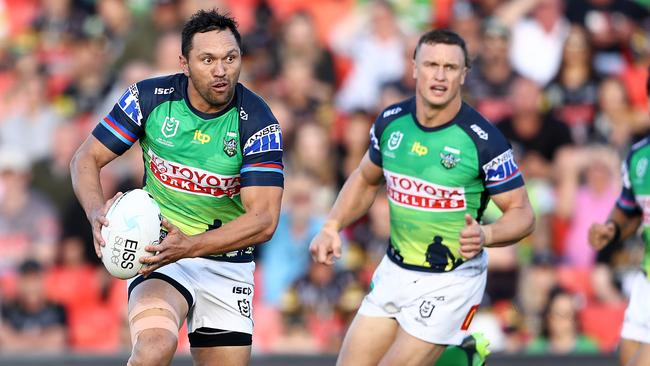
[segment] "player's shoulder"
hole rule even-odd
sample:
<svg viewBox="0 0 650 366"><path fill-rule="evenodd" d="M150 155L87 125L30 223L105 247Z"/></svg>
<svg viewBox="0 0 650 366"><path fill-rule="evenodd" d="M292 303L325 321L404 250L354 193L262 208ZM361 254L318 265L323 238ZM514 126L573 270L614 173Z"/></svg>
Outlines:
<svg viewBox="0 0 650 366"><path fill-rule="evenodd" d="M390 123L397 120L401 117L408 115L415 111L415 97L411 97L398 103L390 105L381 111L377 117L371 129L371 139L375 140L381 137L384 131Z"/></svg>
<svg viewBox="0 0 650 366"><path fill-rule="evenodd" d="M262 126L277 123L277 122L270 108L263 98L239 82L236 87L237 101L238 99L237 107L239 112L240 122L250 125Z"/></svg>
<svg viewBox="0 0 650 366"><path fill-rule="evenodd" d="M631 155L638 152L642 150L646 150L648 149L646 148L650 146L650 136L646 136L632 145L630 149L630 155Z"/></svg>
<svg viewBox="0 0 650 366"><path fill-rule="evenodd" d="M390 105L381 111L376 120L376 124L387 124L405 115L409 114L414 111L415 105L415 97L411 97L398 103Z"/></svg>
<svg viewBox="0 0 650 366"><path fill-rule="evenodd" d="M458 114L455 118L458 126L477 144L481 145L495 143L507 143L507 139L503 135L500 130L491 123L482 115L467 103L463 102L460 110Z"/></svg>
<svg viewBox="0 0 650 366"><path fill-rule="evenodd" d="M142 80L136 83L135 87L141 99L151 102L183 99L183 93L186 93L187 77L181 73L178 74L166 75L154 77Z"/></svg>

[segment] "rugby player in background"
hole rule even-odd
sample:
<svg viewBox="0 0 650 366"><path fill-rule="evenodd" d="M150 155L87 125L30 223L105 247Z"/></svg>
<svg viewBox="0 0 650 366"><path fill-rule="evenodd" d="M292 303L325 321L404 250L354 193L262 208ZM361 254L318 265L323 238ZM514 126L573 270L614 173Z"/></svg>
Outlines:
<svg viewBox="0 0 650 366"><path fill-rule="evenodd" d="M461 86L470 67L464 40L455 33L445 30L432 30L420 38L414 53L416 96L389 107L379 115L371 130L369 151L344 185L320 233L313 239L310 248L314 261L331 265L341 254L341 242L338 232L364 215L372 203L380 186L385 182L389 199L391 233L387 253L373 275L370 293L365 298L345 337L337 364L354 366L375 365L434 365L448 345L460 345L482 298L486 286L487 256L483 248L511 245L530 233L534 226L534 217L519 170L508 142L499 131L461 99ZM481 217L490 197L504 214L492 224L480 225ZM438 364L451 365L483 364L482 356L470 361L463 353L446 356Z"/></svg>
<svg viewBox="0 0 650 366"><path fill-rule="evenodd" d="M279 124L264 101L238 82L241 66L241 38L234 20L214 11L200 10L183 27L180 61L181 73L141 81L129 87L110 112L97 126L75 155L71 167L75 191L92 225L97 255L101 255L99 246L105 244L100 234L101 227L107 224L106 211L115 198L105 202L99 176L101 168L127 150L138 140L143 151L145 170L144 189L150 193L161 208L166 236L159 245L145 248L158 254L139 260L149 265L128 283L129 302L128 315L133 349L127 365L169 365L176 350L179 327L187 318L190 346L195 365L239 366L248 364L251 354L253 279L253 245L269 240L277 225L283 188L282 139Z"/></svg>
<svg viewBox="0 0 650 366"><path fill-rule="evenodd" d="M642 226L642 237L645 244L645 253L642 263L642 268L635 276L632 289L621 332L620 361L620 366L638 366L650 364L650 188L650 176L648 172L648 161L650 157L650 135L633 145L622 166L622 176L623 186L622 191L606 222L593 224L589 231L589 241L594 249L600 250L609 245L613 245L637 233L638 229ZM650 92L650 78L647 85Z"/></svg>

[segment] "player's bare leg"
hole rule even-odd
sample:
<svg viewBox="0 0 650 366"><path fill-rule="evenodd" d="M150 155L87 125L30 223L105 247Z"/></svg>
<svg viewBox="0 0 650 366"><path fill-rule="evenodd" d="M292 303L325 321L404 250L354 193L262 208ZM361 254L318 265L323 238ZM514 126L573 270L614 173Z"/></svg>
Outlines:
<svg viewBox="0 0 650 366"><path fill-rule="evenodd" d="M221 347L207 347L203 348L195 347L191 348L191 352L194 366L245 366L249 363L251 352L251 346L223 346Z"/></svg>
<svg viewBox="0 0 650 366"><path fill-rule="evenodd" d="M619 358L621 366L626 366L634 356L639 349L641 344L640 342L635 341L623 338L621 340Z"/></svg>
<svg viewBox="0 0 650 366"><path fill-rule="evenodd" d="M621 366L650 366L650 344L644 343L623 339L621 343L621 351L620 356Z"/></svg>
<svg viewBox="0 0 650 366"><path fill-rule="evenodd" d="M188 305L185 299L171 284L159 279L149 279L135 286L130 296L129 305L129 323L133 347L127 366L161 366L170 364L176 349L178 341L178 331L188 312Z"/></svg>
<svg viewBox="0 0 650 366"><path fill-rule="evenodd" d="M396 320L391 318L377 317L370 317L357 314L350 326L345 337L337 362L337 366L376 366L392 344L399 326Z"/></svg>
<svg viewBox="0 0 650 366"><path fill-rule="evenodd" d="M429 366L434 364L445 349L446 345L439 345L423 341L407 333L400 327L394 341L388 351L380 361L379 366L388 366L392 365L409 366Z"/></svg>

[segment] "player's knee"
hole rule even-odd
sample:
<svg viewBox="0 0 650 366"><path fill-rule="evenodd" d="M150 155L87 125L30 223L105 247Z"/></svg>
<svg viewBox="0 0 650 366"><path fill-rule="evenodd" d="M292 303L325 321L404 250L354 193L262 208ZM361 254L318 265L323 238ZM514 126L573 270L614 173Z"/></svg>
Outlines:
<svg viewBox="0 0 650 366"><path fill-rule="evenodd" d="M127 364L129 366L153 366L168 365L171 361L176 349L178 340L177 335L164 329L146 329L140 333L133 347L132 353Z"/></svg>

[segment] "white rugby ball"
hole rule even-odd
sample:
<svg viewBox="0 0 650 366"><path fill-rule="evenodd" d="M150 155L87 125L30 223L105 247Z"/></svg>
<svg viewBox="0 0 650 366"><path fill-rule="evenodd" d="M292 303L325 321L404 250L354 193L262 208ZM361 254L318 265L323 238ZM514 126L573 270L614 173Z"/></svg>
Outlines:
<svg viewBox="0 0 650 366"><path fill-rule="evenodd" d="M102 228L101 233L106 245L101 247L102 259L103 264L110 274L117 278L126 279L134 277L145 264L139 263L139 258L150 256L154 254L145 250L146 245L158 244L160 236L162 218L160 208L149 193L141 189L134 189L125 193L116 200L109 209L106 215L109 225Z"/></svg>

